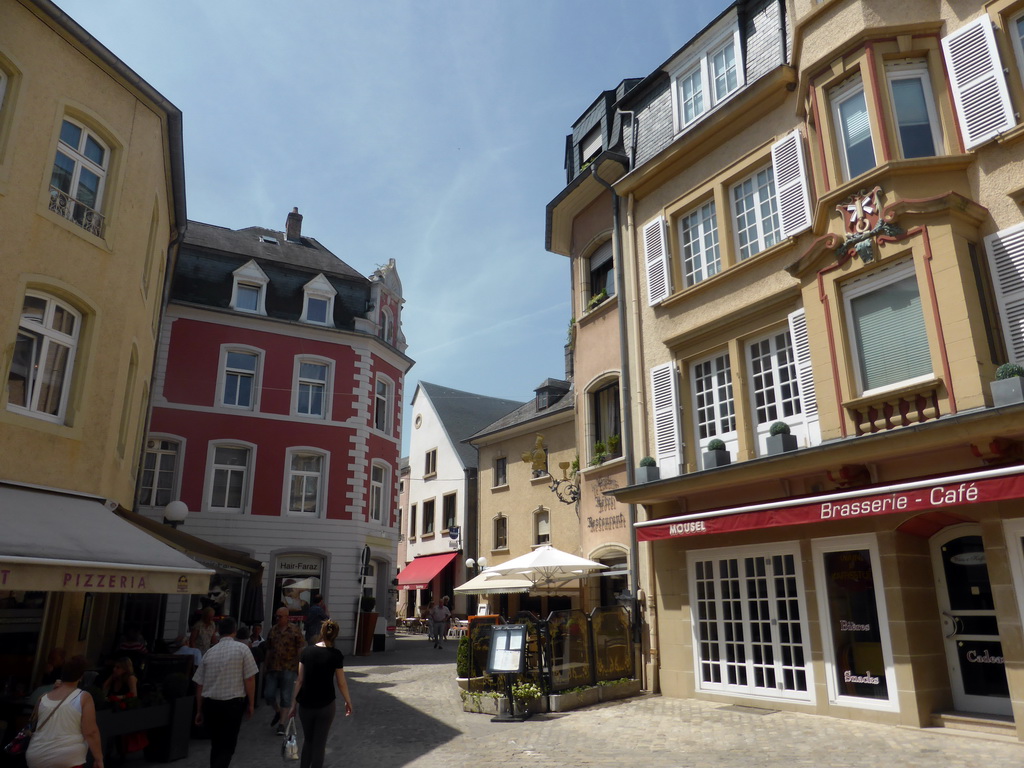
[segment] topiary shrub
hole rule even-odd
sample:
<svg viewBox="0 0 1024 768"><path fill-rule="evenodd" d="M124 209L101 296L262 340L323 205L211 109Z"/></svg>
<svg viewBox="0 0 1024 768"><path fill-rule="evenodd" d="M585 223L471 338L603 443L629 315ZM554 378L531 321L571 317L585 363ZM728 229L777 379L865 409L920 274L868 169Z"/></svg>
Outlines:
<svg viewBox="0 0 1024 768"><path fill-rule="evenodd" d="M374 611L376 600L375 596L362 596L360 599L360 611L366 613L370 613Z"/></svg>
<svg viewBox="0 0 1024 768"><path fill-rule="evenodd" d="M725 450L726 447L725 442L718 438L714 438L708 442L706 450L709 451Z"/></svg>
<svg viewBox="0 0 1024 768"><path fill-rule="evenodd" d="M787 423L780 421L775 421L770 427L770 435L774 436L782 434L786 435L790 434L790 427Z"/></svg>
<svg viewBox="0 0 1024 768"><path fill-rule="evenodd" d="M997 367L996 376L996 380L1003 380L1015 377L1024 377L1024 367L1015 363L1006 363Z"/></svg>
<svg viewBox="0 0 1024 768"><path fill-rule="evenodd" d="M470 641L468 635L463 635L460 639L458 643L456 664L457 670L457 676L461 678L468 678L470 675Z"/></svg>
<svg viewBox="0 0 1024 768"><path fill-rule="evenodd" d="M644 467L652 467L656 466L656 462L654 458L649 456L645 456L639 461L639 466Z"/></svg>

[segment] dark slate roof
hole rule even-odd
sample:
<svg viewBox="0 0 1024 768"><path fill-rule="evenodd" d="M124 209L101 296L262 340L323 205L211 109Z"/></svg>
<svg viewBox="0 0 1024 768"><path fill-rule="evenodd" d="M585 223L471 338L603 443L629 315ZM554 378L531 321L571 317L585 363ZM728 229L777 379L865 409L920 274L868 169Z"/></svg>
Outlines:
<svg viewBox="0 0 1024 768"><path fill-rule="evenodd" d="M288 242L283 232L257 227L236 230L190 221L178 258L171 293L171 299L229 310L234 271L251 260L256 262L269 278L266 299L267 317L298 322L303 310L303 286L322 272L337 292L334 308L334 326L351 331L356 316L365 316L370 295L371 281L346 264L312 238L303 237L300 242ZM279 242L275 244L260 241L261 236L273 237Z"/></svg>
<svg viewBox="0 0 1024 768"><path fill-rule="evenodd" d="M458 390L421 381L419 386L429 397L448 436L465 467L474 468L478 466L477 450L463 441L488 424L523 405L520 401L501 399Z"/></svg>
<svg viewBox="0 0 1024 768"><path fill-rule="evenodd" d="M555 379L548 379L538 389L555 384L564 384L567 391L558 401L544 409L538 409L536 397L525 403L517 409L503 416L480 430L466 439L467 442L493 434L509 428L527 423L531 421L567 411L572 412L574 405L574 393L571 383Z"/></svg>
<svg viewBox="0 0 1024 768"><path fill-rule="evenodd" d="M314 274L322 272L327 276L333 275L369 281L366 277L348 265L313 238L302 237L300 242L291 242L286 239L284 232L254 226L238 230L234 230L190 220L184 240L184 244L246 257L246 261L253 258L259 262L268 261L309 270ZM277 245L259 241L262 236L272 237L279 241Z"/></svg>

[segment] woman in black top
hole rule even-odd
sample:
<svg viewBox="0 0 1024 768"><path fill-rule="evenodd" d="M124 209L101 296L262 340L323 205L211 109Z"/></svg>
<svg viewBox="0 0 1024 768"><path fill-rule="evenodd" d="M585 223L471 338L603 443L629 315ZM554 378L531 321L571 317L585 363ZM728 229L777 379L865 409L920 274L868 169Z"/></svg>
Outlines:
<svg viewBox="0 0 1024 768"><path fill-rule="evenodd" d="M335 680L345 702L345 716L352 715L352 705L343 668L343 654L333 646L339 632L339 626L336 621L328 619L322 625L320 642L303 649L300 656L298 675L294 690L293 701L287 717L294 717L297 709L303 732L303 743L299 768L323 768L327 737L335 714Z"/></svg>

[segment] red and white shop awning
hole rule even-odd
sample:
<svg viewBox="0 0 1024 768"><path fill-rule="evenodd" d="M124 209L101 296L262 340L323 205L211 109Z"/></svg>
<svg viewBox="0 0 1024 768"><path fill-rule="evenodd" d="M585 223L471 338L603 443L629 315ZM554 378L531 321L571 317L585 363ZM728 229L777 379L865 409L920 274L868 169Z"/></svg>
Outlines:
<svg viewBox="0 0 1024 768"><path fill-rule="evenodd" d="M826 524L837 521L893 514L941 510L950 511L957 507L1010 499L1024 498L1024 466L1011 466L862 489L708 511L635 523L638 542L814 523Z"/></svg>
<svg viewBox="0 0 1024 768"><path fill-rule="evenodd" d="M457 557L458 552L451 552L442 554L419 557L408 564L398 575L398 587L405 590L422 589L427 589L434 578L451 562Z"/></svg>

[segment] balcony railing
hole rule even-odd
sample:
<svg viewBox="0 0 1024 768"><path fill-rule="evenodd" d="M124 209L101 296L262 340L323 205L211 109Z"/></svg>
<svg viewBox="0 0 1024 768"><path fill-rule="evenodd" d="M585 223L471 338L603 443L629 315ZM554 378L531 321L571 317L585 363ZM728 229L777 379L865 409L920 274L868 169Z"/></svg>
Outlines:
<svg viewBox="0 0 1024 768"><path fill-rule="evenodd" d="M847 412L854 424L857 435L879 432L918 423L937 418L941 415L939 400L940 380L930 379L872 396L862 397L844 403Z"/></svg>
<svg viewBox="0 0 1024 768"><path fill-rule="evenodd" d="M103 237L104 216L100 213L74 198L70 195L51 185L49 209L67 219L76 223L84 229L99 237Z"/></svg>

